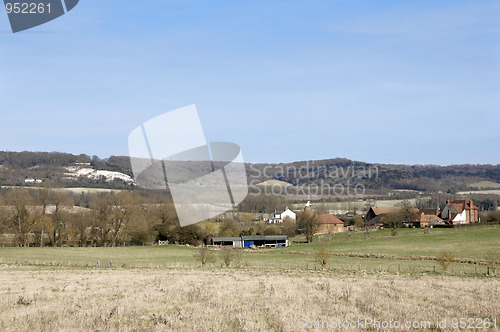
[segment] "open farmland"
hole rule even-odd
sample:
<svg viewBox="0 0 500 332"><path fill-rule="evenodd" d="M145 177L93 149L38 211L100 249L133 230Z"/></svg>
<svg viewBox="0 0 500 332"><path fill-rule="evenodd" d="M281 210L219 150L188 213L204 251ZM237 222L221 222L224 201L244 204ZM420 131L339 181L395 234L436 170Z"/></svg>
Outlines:
<svg viewBox="0 0 500 332"><path fill-rule="evenodd" d="M198 248L177 245L159 246L88 248L0 248L0 331L51 330L184 331L300 331L319 323L326 330L336 330L334 324L361 320L361 324L372 321L412 324L412 329L420 331L436 330L437 320L448 324L441 331L455 330L452 324L456 318L472 318L492 322L496 319L497 331L500 320L500 277L486 273L486 266L481 264L485 252L500 249L500 226L486 228L434 229L428 235L417 229L401 229L397 237L391 237L388 230L371 231L369 240L363 232L352 234L350 241L347 234L324 235L312 244L302 243L299 237L292 247L260 250L244 250L240 267L222 267L218 250L212 250L216 260L202 268L194 256ZM435 257L443 250L451 250L458 259L469 259L475 264L454 262L445 273L434 260L419 260L414 257ZM321 241L333 254L326 269L321 269L315 262L315 254ZM350 330L402 330L362 325Z"/></svg>
<svg viewBox="0 0 500 332"><path fill-rule="evenodd" d="M315 252L321 244L326 244L332 254L331 265L358 265L415 264L417 263L406 258L413 256L436 257L446 250L451 251L456 259L467 259L479 261L485 258L485 254L491 251L500 251L500 225L485 226L450 229L431 229L427 235L420 229L400 229L397 237L390 236L390 230L379 230L370 232L368 240L364 232L354 232L349 239L348 233L325 234L311 244L303 243L304 239L295 237L293 246L282 248L251 250L245 249L242 255L242 263L252 266L262 266L266 264L282 266L289 264L313 264ZM116 247L36 247L28 248L10 247L0 248L0 262L12 262L36 264L85 265L94 266L99 261L103 266L111 263L115 266L149 267L198 266L194 254L197 249L193 247L173 245L163 246ZM345 257L350 254L371 255L384 256L376 259L357 257ZM418 261L418 264L436 264L433 262Z"/></svg>
<svg viewBox="0 0 500 332"><path fill-rule="evenodd" d="M307 323L311 328L316 320L332 331L334 322L373 320L415 324L420 331L434 330L437 320L447 320L448 327L441 330L451 330L452 319L461 317L494 320L500 318L500 279L464 279L457 277L417 277L394 275L345 275L320 271L294 273L231 269L107 269L75 269L0 265L0 329L7 331L75 330L80 331L98 330L145 331L301 331ZM360 330L376 330L367 325L356 328Z"/></svg>

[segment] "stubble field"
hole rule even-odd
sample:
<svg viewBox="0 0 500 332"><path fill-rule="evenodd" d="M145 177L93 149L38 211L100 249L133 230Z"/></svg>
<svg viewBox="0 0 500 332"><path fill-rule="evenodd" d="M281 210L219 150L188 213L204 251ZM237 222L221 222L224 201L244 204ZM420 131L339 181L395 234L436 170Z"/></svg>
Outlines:
<svg viewBox="0 0 500 332"><path fill-rule="evenodd" d="M24 266L1 264L0 272L0 330L5 331L176 331L298 331L309 330L317 324L325 330L336 330L333 324L376 321L412 325L416 331L436 330L436 321L446 319L448 326L442 330L453 330L451 323L454 318L497 319L497 327L500 317L500 280L496 278L463 278L455 276L422 276L379 274L345 274L328 271L278 271L243 269L150 269L146 268L136 269L117 268L112 269ZM350 330L392 330L372 325L351 326Z"/></svg>

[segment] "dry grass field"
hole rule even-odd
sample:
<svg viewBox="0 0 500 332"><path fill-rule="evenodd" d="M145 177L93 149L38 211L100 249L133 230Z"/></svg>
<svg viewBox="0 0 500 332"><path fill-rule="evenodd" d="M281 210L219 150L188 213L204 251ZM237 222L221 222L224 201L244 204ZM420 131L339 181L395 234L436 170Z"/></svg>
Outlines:
<svg viewBox="0 0 500 332"><path fill-rule="evenodd" d="M345 323L368 319L404 324L408 322L425 327L413 329L419 331L436 330L436 319L447 319L447 326L442 331L453 330L451 323L453 318L487 318L500 320L500 278L462 278L454 276L422 276L379 274L348 274L320 271L274 271L243 269L158 269L150 268L132 269L122 268L112 269L51 267L0 264L0 330L5 331L292 331L313 330L315 322L327 330L334 331L335 318ZM364 325L351 330L393 330L388 328Z"/></svg>

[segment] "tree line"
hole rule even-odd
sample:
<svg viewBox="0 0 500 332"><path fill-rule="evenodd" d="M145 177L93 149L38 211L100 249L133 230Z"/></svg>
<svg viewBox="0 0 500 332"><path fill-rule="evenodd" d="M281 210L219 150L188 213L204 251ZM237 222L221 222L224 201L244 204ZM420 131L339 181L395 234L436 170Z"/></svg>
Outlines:
<svg viewBox="0 0 500 332"><path fill-rule="evenodd" d="M115 246L152 244L159 240L175 243L196 245L210 244L211 238L217 236L265 235L278 235L285 234L291 236L303 233L305 228L299 215L298 222L287 219L282 224L272 225L263 220L255 220L258 214L237 211L218 220L207 220L200 223L184 227L180 227L172 201L163 194L141 191L120 191L95 194L73 194L65 190L53 189L47 186L34 189L18 188L0 191L0 245L29 246ZM248 203L252 208L271 212L271 204L281 202L281 198L267 199L260 197Z"/></svg>

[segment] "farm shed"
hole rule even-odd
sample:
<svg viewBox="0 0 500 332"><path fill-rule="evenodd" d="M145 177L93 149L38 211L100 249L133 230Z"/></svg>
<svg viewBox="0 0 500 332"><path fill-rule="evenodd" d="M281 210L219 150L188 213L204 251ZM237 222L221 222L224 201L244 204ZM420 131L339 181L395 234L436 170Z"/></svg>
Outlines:
<svg viewBox="0 0 500 332"><path fill-rule="evenodd" d="M288 235L264 235L262 236L242 236L243 243L244 247L248 248L253 246L258 247L270 247L287 246L289 245L288 240Z"/></svg>
<svg viewBox="0 0 500 332"><path fill-rule="evenodd" d="M231 246L237 248L242 248L243 246L242 238L240 237L215 237L213 238L212 239L212 243L213 245L222 246Z"/></svg>

